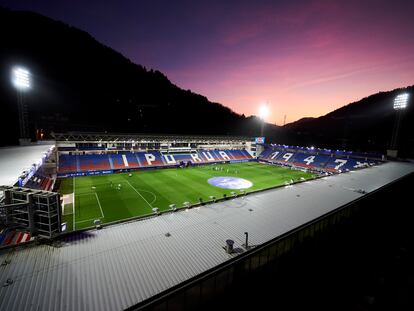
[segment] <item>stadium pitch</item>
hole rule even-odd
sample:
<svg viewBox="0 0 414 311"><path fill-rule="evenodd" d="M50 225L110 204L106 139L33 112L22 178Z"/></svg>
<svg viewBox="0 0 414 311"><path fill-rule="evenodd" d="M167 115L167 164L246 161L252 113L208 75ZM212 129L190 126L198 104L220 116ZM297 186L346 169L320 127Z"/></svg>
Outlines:
<svg viewBox="0 0 414 311"><path fill-rule="evenodd" d="M293 181L299 181L313 178L315 174L287 168L253 162L248 163L226 164L215 164L193 167L135 171L127 173L68 178L62 179L59 190L64 199L64 204L62 221L67 223L67 230L77 230L94 226L94 220L100 219L102 224L153 214L153 209L158 208L160 212L170 210L170 205L175 204L177 209L184 207L184 203L194 204L211 202L214 198L219 199L225 196L230 197L243 191L250 192L280 186Z"/></svg>

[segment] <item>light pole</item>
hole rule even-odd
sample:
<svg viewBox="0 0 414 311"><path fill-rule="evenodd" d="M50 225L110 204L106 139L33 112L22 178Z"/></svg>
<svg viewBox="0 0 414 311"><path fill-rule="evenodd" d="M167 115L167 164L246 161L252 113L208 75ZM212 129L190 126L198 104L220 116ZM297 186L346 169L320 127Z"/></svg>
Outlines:
<svg viewBox="0 0 414 311"><path fill-rule="evenodd" d="M28 142L30 139L29 130L28 115L28 111L27 106L24 99L24 93L30 89L30 75L29 71L24 68L20 67L14 67L12 70L12 82L14 86L17 90L17 95L19 116L20 136L20 143Z"/></svg>
<svg viewBox="0 0 414 311"><path fill-rule="evenodd" d="M264 128L265 120L269 113L269 109L268 109L267 105L262 105L259 109L259 117L261 120L261 130L260 137L263 137Z"/></svg>
<svg viewBox="0 0 414 311"><path fill-rule="evenodd" d="M401 122L404 110L406 109L408 103L409 95L408 93L404 93L397 96L394 100L394 102L393 107L396 112L396 117L393 130L390 148L392 149L388 151L388 155L393 157L397 157L398 151L398 141Z"/></svg>

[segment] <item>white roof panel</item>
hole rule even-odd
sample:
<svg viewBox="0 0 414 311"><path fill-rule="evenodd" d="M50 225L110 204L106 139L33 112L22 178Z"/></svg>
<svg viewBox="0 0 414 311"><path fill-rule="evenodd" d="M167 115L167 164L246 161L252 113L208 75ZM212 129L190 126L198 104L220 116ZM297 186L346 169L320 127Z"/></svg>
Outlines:
<svg viewBox="0 0 414 311"><path fill-rule="evenodd" d="M29 169L32 165L32 164L41 159L45 152L46 152L54 145L32 145L28 146L22 146L6 147L0 148L0 185L13 186L18 180L18 178L25 169Z"/></svg>

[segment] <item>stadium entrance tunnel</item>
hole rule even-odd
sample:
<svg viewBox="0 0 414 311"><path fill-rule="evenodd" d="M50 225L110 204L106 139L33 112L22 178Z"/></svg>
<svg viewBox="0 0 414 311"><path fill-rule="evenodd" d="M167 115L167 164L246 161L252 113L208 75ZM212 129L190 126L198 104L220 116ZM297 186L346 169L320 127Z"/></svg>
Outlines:
<svg viewBox="0 0 414 311"><path fill-rule="evenodd" d="M208 179L208 183L214 186L226 189L246 189L252 187L253 183L248 180L241 178L226 176L222 176L218 177L215 177Z"/></svg>

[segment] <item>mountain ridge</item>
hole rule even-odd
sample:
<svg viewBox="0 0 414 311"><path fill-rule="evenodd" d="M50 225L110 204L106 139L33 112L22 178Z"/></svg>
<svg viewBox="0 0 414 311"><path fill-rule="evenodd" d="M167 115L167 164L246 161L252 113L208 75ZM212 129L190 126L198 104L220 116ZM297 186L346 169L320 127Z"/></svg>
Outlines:
<svg viewBox="0 0 414 311"><path fill-rule="evenodd" d="M171 82L165 74L134 63L122 54L99 42L88 33L70 25L33 12L13 11L0 7L0 31L2 42L0 49L0 102L3 114L8 116L4 122L0 122L0 145L15 144L19 135L16 99L16 92L10 85L10 71L12 65L21 64L29 67L33 77L33 88L24 96L30 111L32 133L44 132L46 138L51 132L76 131L126 133L160 133L171 134L260 136L261 120L255 116L246 117L219 103L209 101L207 97L179 87ZM395 119L392 103L394 96L404 91L413 93L414 87L410 86L368 96L317 118L303 118L282 127L266 123L264 134L268 142L359 150L385 151L389 146L389 142ZM414 117L411 104L405 113L401 141L408 153L414 154L414 139L406 133L413 132Z"/></svg>
<svg viewBox="0 0 414 311"><path fill-rule="evenodd" d="M393 102L396 96L402 93L414 94L414 85L403 88L399 88L386 92L382 91L346 105L318 118L306 118L285 125L284 130L289 133L288 137L294 137L297 143L308 145L313 144L321 144L330 147L339 147L351 149L360 149L379 150L384 151L389 148L392 134L396 120L396 113L393 107ZM401 123L400 136L400 147L407 154L414 154L414 140L411 134L414 130L414 110L410 103L404 112L404 116Z"/></svg>
<svg viewBox="0 0 414 311"><path fill-rule="evenodd" d="M154 132L208 134L236 134L253 135L254 132L240 125L246 118L219 103L209 101L205 96L180 88L174 84L160 71L151 69L147 70L144 66L135 64L118 52L100 43L86 32L36 13L0 9L0 24L2 31L2 46L0 50L0 68L1 76L0 99L14 118L9 127L17 131L16 105L15 90L10 87L9 74L12 64L24 64L33 74L33 82L34 86L26 96L32 119L32 130L41 128L46 131L86 130L120 132L134 132L147 133ZM205 117L197 119L197 114ZM4 31L10 28L14 31Z"/></svg>

